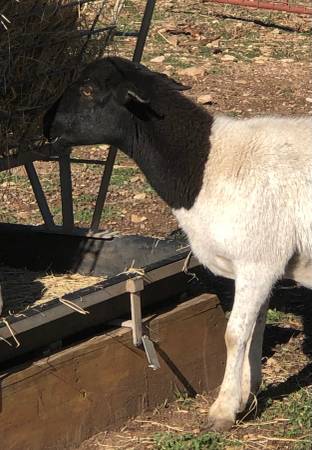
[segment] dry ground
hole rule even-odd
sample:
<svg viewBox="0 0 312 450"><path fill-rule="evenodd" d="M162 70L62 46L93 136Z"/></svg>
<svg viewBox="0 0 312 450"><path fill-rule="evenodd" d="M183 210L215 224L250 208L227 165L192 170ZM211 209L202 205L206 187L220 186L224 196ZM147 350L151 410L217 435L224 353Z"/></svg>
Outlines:
<svg viewBox="0 0 312 450"><path fill-rule="evenodd" d="M311 24L309 19L292 15L210 4L204 1L179 0L179 1L158 0L150 37L143 61L155 70L162 71L193 87L187 94L202 102L209 111L221 111L236 116L245 116L268 113L285 114L312 114L311 43ZM302 289L280 289L276 290L269 316L264 352L264 383L260 395L249 416L240 421L232 433L198 435L199 426L205 419L212 396L201 396L192 400L181 393L174 404L166 404L142 417L129 421L122 430L97 435L82 445L80 450L118 449L176 449L224 449L229 448L256 449L279 449L308 450L312 448L311 328L312 308L312 294ZM167 206L157 197L133 162L119 154L112 180L107 205L102 218L102 227L125 233L141 233L163 236L175 229L177 225ZM0 195L1 199L0 220L36 224L41 222L31 190L24 172L20 167L9 174L0 174ZM89 225L102 169L98 166L76 165L73 170L75 218L78 225ZM52 163L36 163L37 167L53 212L58 222L61 216L58 175ZM124 28L137 28L144 1L140 0L128 0L123 21ZM208 287L218 293L226 310L232 297L233 285L224 280L214 279ZM107 149L100 147L74 150L76 155L103 159ZM116 50L129 57L134 41L127 39L116 43Z"/></svg>

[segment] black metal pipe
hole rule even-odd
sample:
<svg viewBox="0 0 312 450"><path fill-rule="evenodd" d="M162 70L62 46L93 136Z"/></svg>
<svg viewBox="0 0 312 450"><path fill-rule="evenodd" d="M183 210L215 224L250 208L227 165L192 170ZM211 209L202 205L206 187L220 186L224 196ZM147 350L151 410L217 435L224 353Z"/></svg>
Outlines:
<svg viewBox="0 0 312 450"><path fill-rule="evenodd" d="M54 221L43 190L41 183L35 168L33 162L29 162L24 165L26 171L34 193L41 215L44 221L45 226L49 229L51 229L55 226Z"/></svg>
<svg viewBox="0 0 312 450"><path fill-rule="evenodd" d="M104 160L93 159L75 158L70 158L70 162L73 163L81 164L98 165L104 166L106 163L106 161ZM58 161L58 156L50 157L42 159L45 161L52 161L50 162Z"/></svg>
<svg viewBox="0 0 312 450"><path fill-rule="evenodd" d="M108 156L102 178L100 187L92 220L91 227L91 231L98 231L100 223L101 217L107 194L112 173L117 154L117 148L111 146L110 148ZM140 62L142 57L144 48L146 41L156 1L157 0L148 0L145 9L136 45L133 56L133 62Z"/></svg>
<svg viewBox="0 0 312 450"><path fill-rule="evenodd" d="M98 231L100 223L102 213L105 202L112 173L117 153L117 149L114 147L110 147L108 155L103 173L99 190L94 211L90 228L92 232Z"/></svg>
<svg viewBox="0 0 312 450"><path fill-rule="evenodd" d="M136 37L136 39L139 35L139 32L137 31L130 32L116 31L115 33L114 31L114 36L123 37Z"/></svg>
<svg viewBox="0 0 312 450"><path fill-rule="evenodd" d="M71 167L70 160L70 150L67 152L65 152L59 156L59 163L60 177L61 191L62 211L63 223L63 227L64 231L69 233L73 230L74 226L73 202L72 189Z"/></svg>
<svg viewBox="0 0 312 450"><path fill-rule="evenodd" d="M147 0L147 4L146 5L144 14L140 29L139 34L134 53L133 57L133 61L136 62L140 62L142 58L144 48L149 30L156 2L156 0Z"/></svg>

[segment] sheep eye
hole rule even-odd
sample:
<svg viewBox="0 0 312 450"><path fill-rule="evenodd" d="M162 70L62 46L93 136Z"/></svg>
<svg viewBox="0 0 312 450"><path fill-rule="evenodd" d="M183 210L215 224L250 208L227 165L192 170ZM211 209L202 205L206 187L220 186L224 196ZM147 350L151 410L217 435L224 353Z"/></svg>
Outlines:
<svg viewBox="0 0 312 450"><path fill-rule="evenodd" d="M83 96L91 98L93 95L93 91L94 93L93 87L89 85L85 85L85 86L80 87L80 92Z"/></svg>

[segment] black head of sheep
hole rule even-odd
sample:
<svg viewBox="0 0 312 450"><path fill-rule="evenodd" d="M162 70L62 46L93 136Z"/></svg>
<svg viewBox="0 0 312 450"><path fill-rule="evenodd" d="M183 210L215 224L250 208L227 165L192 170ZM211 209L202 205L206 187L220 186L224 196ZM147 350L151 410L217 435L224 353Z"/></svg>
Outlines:
<svg viewBox="0 0 312 450"><path fill-rule="evenodd" d="M212 117L202 108L180 92L188 88L164 75L150 70L142 65L117 57L109 57L92 63L86 67L77 81L67 88L63 95L44 116L44 134L51 140L57 140L56 149L62 151L63 147L79 145L111 144L119 148L135 160L155 190L172 208L191 207L201 188L203 173L209 150L209 139Z"/></svg>
<svg viewBox="0 0 312 450"><path fill-rule="evenodd" d="M164 75L150 70L140 64L136 64L128 60L116 57L109 57L97 61L87 66L77 81L68 88L63 95L50 109L44 117L44 134L51 140L58 140L69 145L110 144L123 147L128 146L127 136L131 136L132 127L135 120L143 122L163 119L167 111L157 111L158 83L163 84L169 89L179 91L187 88Z"/></svg>

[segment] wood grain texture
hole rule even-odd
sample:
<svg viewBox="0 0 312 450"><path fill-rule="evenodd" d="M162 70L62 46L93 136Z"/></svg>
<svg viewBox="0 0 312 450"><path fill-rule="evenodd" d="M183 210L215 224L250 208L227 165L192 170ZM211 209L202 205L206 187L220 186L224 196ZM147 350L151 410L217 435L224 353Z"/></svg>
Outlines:
<svg viewBox="0 0 312 450"><path fill-rule="evenodd" d="M62 450L73 448L85 439L97 432L120 425L128 418L139 414L162 403L166 399L173 399L176 389L185 390L191 393L214 389L220 384L224 372L225 354L224 336L225 326L225 319L217 298L213 295L204 294L165 311L160 311L145 319L145 325L149 331L150 336L155 342L161 366L160 370L154 371L148 368L144 352L133 346L131 332L127 329L116 329L64 350L52 356L33 363L27 367L18 368L0 376L1 386L0 440L0 450Z"/></svg>

